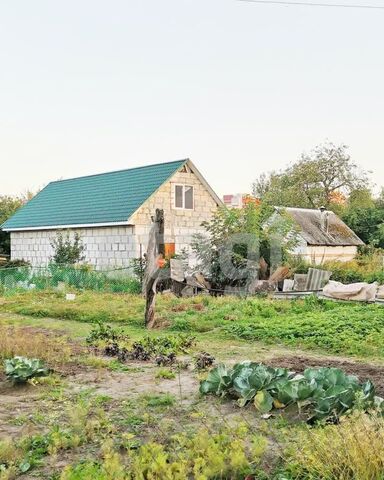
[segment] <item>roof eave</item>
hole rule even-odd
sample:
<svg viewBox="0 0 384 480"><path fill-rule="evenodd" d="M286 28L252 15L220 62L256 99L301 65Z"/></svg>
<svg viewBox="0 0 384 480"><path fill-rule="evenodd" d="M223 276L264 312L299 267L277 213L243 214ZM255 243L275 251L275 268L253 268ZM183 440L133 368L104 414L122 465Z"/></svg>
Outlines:
<svg viewBox="0 0 384 480"><path fill-rule="evenodd" d="M190 166L193 171L200 181L206 188L210 194L214 199L219 207L225 206L223 202L214 191L207 181L205 179L193 162L189 159L188 159L186 163Z"/></svg>
<svg viewBox="0 0 384 480"><path fill-rule="evenodd" d="M86 228L96 228L103 227L126 226L133 226L133 222L124 221L122 222L105 222L101 223L79 224L57 225L36 226L15 228L9 227L2 227L2 230L6 232L17 232L28 231L51 230L67 229Z"/></svg>
<svg viewBox="0 0 384 480"><path fill-rule="evenodd" d="M317 247L315 246L322 247L339 247L356 246L356 247L360 246L365 245L364 242L360 243L357 242L353 243L311 243L307 242L307 245Z"/></svg>

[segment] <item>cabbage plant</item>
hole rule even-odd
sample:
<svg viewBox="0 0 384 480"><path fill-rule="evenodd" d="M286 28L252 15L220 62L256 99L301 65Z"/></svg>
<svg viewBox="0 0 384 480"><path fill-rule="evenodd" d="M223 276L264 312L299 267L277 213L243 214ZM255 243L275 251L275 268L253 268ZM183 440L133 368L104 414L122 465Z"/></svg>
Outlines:
<svg viewBox="0 0 384 480"><path fill-rule="evenodd" d="M16 356L11 359L6 359L4 363L4 368L7 378L15 383L24 383L31 379L38 377L44 376L48 375L49 371L41 360L37 359L32 359L20 356Z"/></svg>
<svg viewBox="0 0 384 480"><path fill-rule="evenodd" d="M269 367L262 364L247 361L236 364L232 369L221 364L210 371L206 380L202 381L200 387L200 393L205 394L226 395L238 398L238 404L242 407L252 401L259 412L266 413L274 409L281 409L294 404L301 411L308 412L308 420L311 422L325 418L341 415L354 407L357 403L364 408L381 405L384 401L375 395L374 385L369 380L364 383L360 383L357 377L345 374L342 370L335 368L308 368L301 374L297 374L286 369Z"/></svg>

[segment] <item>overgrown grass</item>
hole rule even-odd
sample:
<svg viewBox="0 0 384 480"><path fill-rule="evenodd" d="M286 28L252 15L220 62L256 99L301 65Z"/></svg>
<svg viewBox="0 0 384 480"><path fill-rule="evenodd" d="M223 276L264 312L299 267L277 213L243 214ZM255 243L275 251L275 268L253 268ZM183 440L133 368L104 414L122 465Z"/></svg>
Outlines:
<svg viewBox="0 0 384 480"><path fill-rule="evenodd" d="M67 467L61 475L59 480L74 480L88 478L103 480L119 479L124 480L153 479L171 480L200 479L241 479L254 472L265 452L267 445L265 438L254 434L244 425L240 425L236 428L222 428L221 432L215 434L203 428L193 433L185 433L174 436L167 442L161 443L153 441L141 446L137 449L129 449L125 458L113 448L112 442L106 442L102 450L101 461L97 462L90 461Z"/></svg>
<svg viewBox="0 0 384 480"><path fill-rule="evenodd" d="M75 301L69 301L65 299L65 294L49 290L40 292L33 291L16 294L8 297L3 297L0 301L0 310L36 317L48 317L72 320L91 323L96 321L109 322L118 322L140 326L143 324L142 315L142 300L140 296L134 295L124 295L103 293L85 292L77 292Z"/></svg>
<svg viewBox="0 0 384 480"><path fill-rule="evenodd" d="M290 432L291 439L286 460L286 470L290 478L297 480L311 479L334 480L382 480L384 469L384 421L381 415L356 412L353 416L342 418L339 424Z"/></svg>
<svg viewBox="0 0 384 480"><path fill-rule="evenodd" d="M354 259L346 262L340 261L324 261L321 265L311 264L297 257L293 257L288 261L288 265L292 273L307 273L309 267L324 269L332 272L332 280L344 283L366 282L370 283L377 282L384 285L384 279L383 256L382 251L379 249L371 253L359 255Z"/></svg>
<svg viewBox="0 0 384 480"><path fill-rule="evenodd" d="M89 392L84 391L72 400L67 400L66 408L60 418L60 422L55 421L52 425L47 424L44 432L26 435L14 440L10 438L0 442L0 480L7 480L15 478L22 473L28 472L38 466L42 466L44 457L49 456L54 457L64 452L76 449L83 445L94 443L99 446L106 437L112 434L113 428L106 415L105 411L102 407L106 401L97 396L90 396ZM50 413L46 412L47 419Z"/></svg>
<svg viewBox="0 0 384 480"><path fill-rule="evenodd" d="M203 296L190 299L178 299L171 295L158 295L156 315L163 329L181 332L188 332L209 338L236 338L248 341L257 341L269 344L281 344L304 349L308 348L336 354L344 354L380 358L384 358L384 309L381 305L343 303L321 300L314 297L293 301L272 300L265 298L254 298L244 299L233 297L224 297L218 298ZM86 322L101 321L125 325L140 332L143 326L144 299L138 295L123 295L87 292L79 293L74 301L66 301L64 294L52 292L29 292L9 297L0 298L0 311L16 313L41 318L48 317Z"/></svg>
<svg viewBox="0 0 384 480"><path fill-rule="evenodd" d="M71 347L66 338L52 335L47 333L31 332L30 328L12 327L0 325L0 361L17 356L21 356L40 359L45 361L51 367L57 367L65 365L71 361L73 356L73 352Z"/></svg>

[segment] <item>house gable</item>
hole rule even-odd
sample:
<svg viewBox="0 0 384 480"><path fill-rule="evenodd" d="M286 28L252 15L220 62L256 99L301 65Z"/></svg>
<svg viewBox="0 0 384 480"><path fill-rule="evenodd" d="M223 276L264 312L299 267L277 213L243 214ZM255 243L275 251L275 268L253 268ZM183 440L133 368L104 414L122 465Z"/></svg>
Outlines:
<svg viewBox="0 0 384 480"><path fill-rule="evenodd" d="M157 207L164 210L165 224L165 241L171 243L176 241L180 244L187 244L193 234L203 230L202 223L211 219L218 206L222 205L221 201L209 186L193 164L189 161L184 165L147 200L139 208L129 220L129 223L135 225L135 231L139 238L140 243L140 236L145 244L144 237L145 239L152 222L150 221ZM180 209L175 207L175 185L185 185L193 187L193 192L194 202L193 209Z"/></svg>

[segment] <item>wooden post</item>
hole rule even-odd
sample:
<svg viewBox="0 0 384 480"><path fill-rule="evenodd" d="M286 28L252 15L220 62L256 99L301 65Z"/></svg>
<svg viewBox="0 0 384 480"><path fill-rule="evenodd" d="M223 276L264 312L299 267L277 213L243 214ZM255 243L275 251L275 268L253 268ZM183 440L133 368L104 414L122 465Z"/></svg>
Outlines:
<svg viewBox="0 0 384 480"><path fill-rule="evenodd" d="M160 269L160 261L161 255L164 256L164 211L156 208L156 212L152 227L150 231L146 259L146 268L144 273L143 292L146 298L145 317L145 326L148 328L153 328L155 321L155 310L156 290Z"/></svg>

